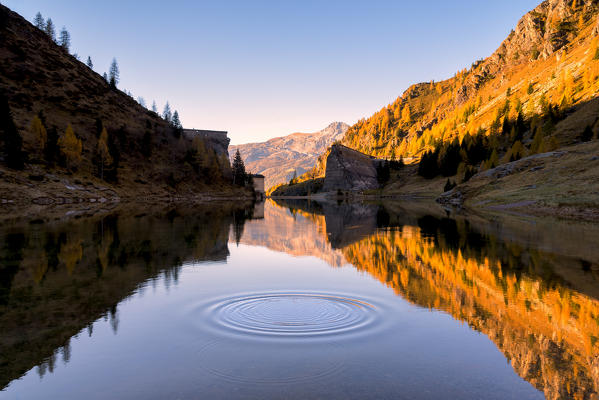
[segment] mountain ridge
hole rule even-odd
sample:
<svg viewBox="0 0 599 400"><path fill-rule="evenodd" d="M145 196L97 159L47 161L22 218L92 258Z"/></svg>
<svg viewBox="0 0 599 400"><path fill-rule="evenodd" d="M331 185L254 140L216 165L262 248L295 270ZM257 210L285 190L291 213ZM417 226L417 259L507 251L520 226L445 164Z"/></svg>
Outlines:
<svg viewBox="0 0 599 400"><path fill-rule="evenodd" d="M389 157L405 157L418 156L424 151L433 147L431 142L440 141L446 142L481 129L489 130L496 119L497 111L504 107L507 99L512 103L504 115L515 119L518 100L522 111L531 116L542 111L541 98L545 94L545 101L554 104L562 104L563 96L576 98L570 99L571 105L589 99L597 95L596 87L568 91L567 86L579 82L585 73L591 74L594 82L598 73L596 66L588 73L584 68L596 63L587 63L584 55L576 55L573 63L567 63L575 51L585 47L598 47L589 40L599 34L598 1L545 0L521 18L515 28L491 56L474 62L471 68L458 71L454 77L437 82L431 81L412 85L394 102L371 116L361 120L350 128L343 141L348 146L371 155Z"/></svg>
<svg viewBox="0 0 599 400"><path fill-rule="evenodd" d="M470 68L459 71L450 79L413 84L393 102L367 118L363 118L349 128L341 144L370 156L392 160L403 159L408 165L400 171L393 171L380 181L383 196L425 196L433 199L457 185L454 204L486 208L493 204L514 206L508 196L498 196L498 190L481 202L480 191L464 191L461 186L471 179L483 183L480 177L486 171L526 157L559 150L565 154L577 153L580 166L572 170L572 157L551 159L543 167L559 176L559 182L544 173L545 180L535 182L533 191L520 185L520 176L507 180L500 177L493 183L509 185L510 193L526 201L515 204L528 204L527 212L542 207L560 211L574 218L587 208L599 211L599 192L593 192L594 182L599 181L599 167L593 162L594 143L586 143L599 137L599 0L545 0L521 18L515 28L489 57L475 61ZM302 187L310 187L312 195L325 174L325 167L330 148L318 158L314 167L298 179ZM277 190L276 196L297 195L307 191L297 186L292 189L285 185ZM591 194L574 182L586 182ZM569 178L557 172L568 169ZM566 208L579 211L569 213Z"/></svg>
<svg viewBox="0 0 599 400"><path fill-rule="evenodd" d="M263 142L250 143L230 146L229 153L231 158L239 150L248 171L265 175L265 186L268 188L275 185L289 181L293 176L294 172L299 176L312 167L317 158L328 146L341 139L350 126L344 122L332 122L325 128L319 131L311 133L297 132L288 135L276 137Z"/></svg>

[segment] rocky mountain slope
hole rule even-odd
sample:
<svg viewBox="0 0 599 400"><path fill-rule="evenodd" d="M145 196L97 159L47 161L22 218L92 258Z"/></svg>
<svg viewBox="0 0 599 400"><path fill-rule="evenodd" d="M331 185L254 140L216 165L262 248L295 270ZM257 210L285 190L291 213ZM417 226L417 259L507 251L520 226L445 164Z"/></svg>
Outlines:
<svg viewBox="0 0 599 400"><path fill-rule="evenodd" d="M567 173L559 186L569 194L567 207L578 210L559 214L582 215L592 209L599 213L599 193L575 182L593 182L599 179L595 161L595 142L599 135L599 0L546 0L522 18L507 38L490 57L474 62L470 68L457 72L454 77L440 82L419 83L408 88L402 96L370 117L359 121L348 130L341 143L348 147L379 158L403 158L410 165L398 174L392 174L383 187L383 195L413 195L415 190L421 195L436 197L454 183L468 204L474 205L510 203L509 199L496 190L482 202L477 200L479 191L460 190L460 185L494 168L522 159L559 150L569 153ZM565 203L555 201L560 195L552 177L565 167L559 160L546 163L546 173L538 175L534 191L518 183L522 174L510 179L510 190L531 208L548 206L562 208ZM299 181L322 178L325 174L328 149ZM565 149L577 145L574 154ZM279 192L287 193L284 186Z"/></svg>
<svg viewBox="0 0 599 400"><path fill-rule="evenodd" d="M194 142L155 113L146 109L125 93L107 83L102 77L59 46L38 28L4 6L0 7L0 97L5 97L3 109L8 104L17 131L23 142L24 169L15 171L4 167L7 156L4 144L7 139L6 126L8 118L3 111L0 129L0 166L0 197L3 203L25 201L43 197L45 202L67 197L74 201L108 197L102 193L110 189L110 197L192 196L208 192L234 191L225 176L229 167L228 155L207 143ZM74 133L71 142L79 142L79 152L67 160L67 151L60 146L69 125ZM33 129L37 117L44 128L44 138L40 140L39 130ZM102 139L102 128L106 128L106 134Z"/></svg>
<svg viewBox="0 0 599 400"><path fill-rule="evenodd" d="M254 143L230 146L229 151L231 157L239 150L248 171L265 175L265 184L266 188L288 181L293 177L294 171L299 176L312 167L316 161L317 157L325 151L331 144L342 139L349 126L342 122L333 122L323 130L313 133L294 133L286 136L274 138L262 143Z"/></svg>
<svg viewBox="0 0 599 400"><path fill-rule="evenodd" d="M477 208L482 204L488 209L516 212L520 211L540 215L554 215L591 221L599 221L599 163L599 140L591 143L577 144L561 148L555 151L532 155L479 173L466 182L453 189L442 194L438 199L440 203L456 207ZM540 198L542 202L534 201Z"/></svg>
<svg viewBox="0 0 599 400"><path fill-rule="evenodd" d="M542 140L546 146L555 148L577 142L581 133L589 126L594 136L598 129L595 114L587 111L597 104L589 103L599 92L599 2L595 0L546 0L522 18L508 37L491 56L474 62L470 68L459 71L452 78L438 82L433 81L415 84L406 90L398 99L370 117L361 120L350 127L341 144L373 156L418 161L422 154L436 146L479 133L489 136L508 137L519 116L524 122L522 132L515 132L528 153L537 127L542 124ZM303 178L323 176L325 157L321 157L312 171ZM556 130L554 125L567 115L569 122L567 131ZM508 149L499 147L499 156L506 153ZM551 120L547 125L543 119L548 116Z"/></svg>
<svg viewBox="0 0 599 400"><path fill-rule="evenodd" d="M546 0L522 18L508 37L490 57L474 62L470 68L457 72L454 77L440 82L433 81L414 85L393 103L366 119L360 121L349 129L342 143L371 155L391 157L417 157L439 142L450 142L456 138L461 139L468 133L473 134L482 130L488 135L499 133L505 119L515 121L519 113L529 120L546 113L549 105L571 112L577 111L571 108L596 97L599 89L599 56L597 40L599 7L597 0ZM559 132L549 129L544 132L546 142L554 135L559 145L571 143L575 136L561 136ZM577 127L580 132L589 124L595 129L595 120L585 120Z"/></svg>

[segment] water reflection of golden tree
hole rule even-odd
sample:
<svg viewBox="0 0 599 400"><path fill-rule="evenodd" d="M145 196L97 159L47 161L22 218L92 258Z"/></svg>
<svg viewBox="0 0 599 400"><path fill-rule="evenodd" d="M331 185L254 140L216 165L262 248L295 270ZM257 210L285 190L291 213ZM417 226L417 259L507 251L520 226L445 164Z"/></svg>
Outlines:
<svg viewBox="0 0 599 400"><path fill-rule="evenodd" d="M546 281L539 275L522 273L522 265L531 270L547 269L552 260L550 255L525 250L519 246L503 245L490 240L489 246L478 250L476 256L467 248L463 250L460 246L448 247L442 237L424 237L418 227L405 227L400 231L379 232L347 247L343 251L347 260L359 269L367 272L394 289L398 294L419 305L445 311L489 336L511 361L515 370L552 399L566 398L585 399L597 392L598 379L595 366L599 351L597 340L599 336L599 302L554 281Z"/></svg>

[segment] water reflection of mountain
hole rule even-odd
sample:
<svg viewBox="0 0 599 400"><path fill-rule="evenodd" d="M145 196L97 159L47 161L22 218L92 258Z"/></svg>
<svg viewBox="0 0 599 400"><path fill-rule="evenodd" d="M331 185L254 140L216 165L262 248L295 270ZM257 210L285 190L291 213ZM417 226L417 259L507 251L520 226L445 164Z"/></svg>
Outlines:
<svg viewBox="0 0 599 400"><path fill-rule="evenodd" d="M243 234L240 239L240 243L257 246L263 246L275 251L283 252L297 257L302 256L313 256L321 259L333 266L340 266L346 263L342 253L334 248L328 239L326 233L323 229L325 225L323 216L296 208L276 207L270 202L263 210L264 219L249 221L245 224Z"/></svg>
<svg viewBox="0 0 599 400"><path fill-rule="evenodd" d="M32 223L24 225L3 226L0 233L0 317L0 389L36 365L41 375L54 369L57 357L62 357L65 362L70 358L70 338L86 327L91 336L94 321L103 316L110 319L114 330L118 329L118 303L133 293L145 282L163 276L166 284L177 281L181 266L186 262L209 261L225 261L228 255L228 234L232 225L243 226L243 216L252 215L230 203L186 209L177 208L154 211L115 210L99 216L45 224Z"/></svg>
<svg viewBox="0 0 599 400"><path fill-rule="evenodd" d="M430 210L408 210L395 205L391 207L371 206L378 217L378 226L385 220L395 228L389 229L373 229L372 213L360 213L366 218L361 233L371 232L352 243L345 241L341 250L346 260L360 270L367 272L395 290L397 294L418 305L444 311L488 336L504 354L518 374L545 393L547 399L594 399L599 390L599 314L598 287L599 251L594 244L599 240L599 229L593 226L562 224L553 221L518 219L487 220L479 216L448 218L439 211L426 215ZM313 219L327 225L321 229L330 237L342 236L346 226L338 221L351 221L351 227L359 224L358 218L345 217L347 209L340 205L338 219ZM325 215L334 212L335 205L288 204L284 205Z"/></svg>
<svg viewBox="0 0 599 400"><path fill-rule="evenodd" d="M291 199L278 199L275 204L281 207L286 208L293 214L300 214L318 223L320 227L319 232L323 230L332 248L340 249L361 239L375 232L378 227L392 227L398 222L392 221L385 207L380 205L342 202L339 203L297 200Z"/></svg>

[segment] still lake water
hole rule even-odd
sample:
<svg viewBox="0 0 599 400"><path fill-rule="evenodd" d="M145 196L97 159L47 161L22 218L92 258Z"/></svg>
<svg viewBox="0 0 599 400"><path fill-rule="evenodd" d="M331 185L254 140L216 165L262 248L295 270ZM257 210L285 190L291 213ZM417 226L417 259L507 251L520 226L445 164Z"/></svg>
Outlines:
<svg viewBox="0 0 599 400"><path fill-rule="evenodd" d="M599 228L590 224L570 224L520 217L454 216L435 206L396 204L374 205L270 201L247 210L231 204L137 212L115 210L63 222L33 221L27 224L5 224L0 233L0 399L337 399L592 399L599 390Z"/></svg>

